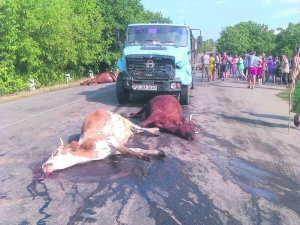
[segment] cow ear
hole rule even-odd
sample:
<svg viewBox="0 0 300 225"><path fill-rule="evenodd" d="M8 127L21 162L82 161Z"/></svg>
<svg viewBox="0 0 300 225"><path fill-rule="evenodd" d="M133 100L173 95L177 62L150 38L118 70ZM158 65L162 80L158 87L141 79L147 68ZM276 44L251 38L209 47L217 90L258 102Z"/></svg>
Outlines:
<svg viewBox="0 0 300 225"><path fill-rule="evenodd" d="M69 147L72 151L76 151L78 149L79 145L77 141L73 140L69 145Z"/></svg>

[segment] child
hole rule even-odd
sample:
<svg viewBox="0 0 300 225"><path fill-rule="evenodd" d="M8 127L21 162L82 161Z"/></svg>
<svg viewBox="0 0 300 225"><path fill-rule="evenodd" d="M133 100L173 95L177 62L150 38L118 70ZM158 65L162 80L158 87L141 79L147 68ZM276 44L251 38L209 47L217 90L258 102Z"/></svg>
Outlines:
<svg viewBox="0 0 300 225"><path fill-rule="evenodd" d="M259 56L257 67L257 73L258 81L258 85L261 85L262 83L262 75L264 71L264 61L262 60L262 56Z"/></svg>

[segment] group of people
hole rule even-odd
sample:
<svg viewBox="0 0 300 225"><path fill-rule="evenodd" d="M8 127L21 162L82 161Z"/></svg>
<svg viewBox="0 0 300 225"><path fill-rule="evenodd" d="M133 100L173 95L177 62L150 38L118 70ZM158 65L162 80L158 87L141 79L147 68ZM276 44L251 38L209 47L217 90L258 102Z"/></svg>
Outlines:
<svg viewBox="0 0 300 225"><path fill-rule="evenodd" d="M281 62L278 56L273 57L271 56L266 57L266 53L262 53L260 56L256 56L256 52L254 50L249 53L245 54L237 54L233 57L225 52L221 53L223 54L217 53L214 57L213 53L207 54L206 50L201 58L202 64L202 83L207 76L208 81L214 80L215 72L218 76L222 81L226 81L228 77L228 73L233 75L237 77L237 81L243 79L248 82L248 88L254 89L256 84L261 85L263 84L271 78L273 83L276 83L276 77L280 76L280 80L279 85L289 85L289 79L292 83L292 88L295 84L295 81L298 73L298 69L299 61L298 52L294 52L293 57L291 61L292 71L290 71L290 64L288 59L286 55L282 55L282 59ZM281 67L281 73L279 72Z"/></svg>
<svg viewBox="0 0 300 225"><path fill-rule="evenodd" d="M292 110L297 113L294 117L294 123L298 128L300 125L300 79L298 77L300 70L300 47L299 51L295 51L290 62L286 55L282 55L282 59L281 62L277 54L274 58L271 56L266 57L266 53L262 53L260 56L256 56L256 52L254 50L247 54L242 55L238 54L232 57L225 52L221 54L219 53L214 56L211 52L208 56L206 50L201 58L202 64L202 82L204 81L204 77L207 75L208 81L214 80L215 71L220 79L225 82L229 73L237 76L237 81L243 78L248 82L248 88L254 89L256 84L261 85L268 81L271 76L272 78L272 82L276 84L276 78L280 76L280 80L279 85L285 85L289 86L289 80L291 83L291 93L294 93L294 102L292 105Z"/></svg>

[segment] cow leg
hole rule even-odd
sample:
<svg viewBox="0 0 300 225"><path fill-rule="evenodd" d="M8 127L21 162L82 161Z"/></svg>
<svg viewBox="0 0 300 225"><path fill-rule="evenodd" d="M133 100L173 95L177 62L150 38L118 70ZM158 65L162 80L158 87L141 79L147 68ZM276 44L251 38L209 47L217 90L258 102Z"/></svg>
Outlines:
<svg viewBox="0 0 300 225"><path fill-rule="evenodd" d="M140 151L136 151L132 150L129 148L123 145L119 145L117 146L113 146L122 154L132 155L136 157L144 160L150 162L150 159L147 153Z"/></svg>
<svg viewBox="0 0 300 225"><path fill-rule="evenodd" d="M159 150L146 150L139 148L131 148L129 149L135 152L139 152L143 153L157 156L161 157L165 157L166 156L164 152L165 151Z"/></svg>
<svg viewBox="0 0 300 225"><path fill-rule="evenodd" d="M131 124L131 128L133 128L133 132L135 133L139 133L143 132L153 134L158 136L160 135L159 128L155 127L151 128L144 128L139 126L132 123Z"/></svg>
<svg viewBox="0 0 300 225"><path fill-rule="evenodd" d="M151 124L155 121L156 121L161 117L161 113L157 113L155 112L153 113L145 120L139 124L139 126L144 127L146 127Z"/></svg>

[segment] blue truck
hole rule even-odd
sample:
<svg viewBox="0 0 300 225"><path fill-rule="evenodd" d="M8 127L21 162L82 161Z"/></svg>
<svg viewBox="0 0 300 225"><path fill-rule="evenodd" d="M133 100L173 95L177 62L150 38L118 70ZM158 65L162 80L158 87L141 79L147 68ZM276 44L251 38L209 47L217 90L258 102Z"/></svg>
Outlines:
<svg viewBox="0 0 300 225"><path fill-rule="evenodd" d="M122 58L118 59L117 66L120 72L117 77L116 90L117 99L120 105L129 102L130 95L139 92L151 92L157 94L170 94L176 96L182 105L189 105L189 90L194 88L194 74L196 69L197 51L202 42L201 29L192 29L185 25L170 24L166 23L152 22L150 23L128 24L125 34L126 35ZM121 49L122 45L119 29L116 32L116 43ZM194 33L200 34L195 39Z"/></svg>

